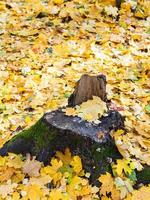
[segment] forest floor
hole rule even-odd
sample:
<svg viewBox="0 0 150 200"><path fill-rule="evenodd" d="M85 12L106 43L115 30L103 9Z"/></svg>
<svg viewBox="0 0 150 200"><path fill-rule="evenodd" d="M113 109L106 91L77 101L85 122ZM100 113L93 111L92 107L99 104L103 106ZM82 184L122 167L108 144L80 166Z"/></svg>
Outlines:
<svg viewBox="0 0 150 200"><path fill-rule="evenodd" d="M61 106L65 106L76 82L80 78L82 74L87 73L93 75L104 74L107 78L107 88L108 98L112 100L112 108L118 110L121 114L125 116L125 124L127 132L120 130L112 134L115 140L117 146L124 159L118 160L112 164L113 176L107 172L98 179L102 187L91 186L88 179L91 175L83 170L82 161L78 155L72 156L68 148L64 153L58 151L48 166L44 166L29 155L25 158L20 155L10 154L5 157L0 157L0 199L15 200L21 199L24 200L58 200L63 199L68 200L72 199L77 200L81 199L86 200L96 199L109 200L150 200L150 186L141 184L137 189L133 189L136 182L136 175L135 170L141 170L144 164L150 165L150 90L148 82L150 75L149 69L150 59L150 1L129 1L123 3L120 10L114 7L114 0L100 2L97 0L76 0L72 1L62 0L0 0L0 147L21 130L29 127L35 123L45 112L54 110Z"/></svg>

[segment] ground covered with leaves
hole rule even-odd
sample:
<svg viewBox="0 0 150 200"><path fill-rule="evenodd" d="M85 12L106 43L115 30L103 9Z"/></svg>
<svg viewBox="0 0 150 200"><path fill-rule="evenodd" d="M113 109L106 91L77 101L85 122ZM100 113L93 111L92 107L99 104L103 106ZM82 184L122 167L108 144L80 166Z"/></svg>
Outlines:
<svg viewBox="0 0 150 200"><path fill-rule="evenodd" d="M108 98L112 100L111 107L117 110L126 117L125 120L126 132L120 130L112 134L115 140L117 146L124 159L118 160L112 164L113 176L108 173L101 175L99 179L100 187L90 185L89 180L90 174L84 172L81 159L78 155L73 156L68 148L63 152L57 152L55 157L53 157L48 166L44 166L29 155L25 158L20 155L10 154L5 157L0 157L0 199L44 200L77 199L90 200L88 199L117 200L123 199L128 200L150 200L150 186L146 185L140 185L137 190L133 187L136 182L136 175L135 170L141 170L144 164L150 165L150 116L150 90L148 82L150 75L149 71L150 57L150 1L127 1L123 3L120 10L114 7L114 1L82 0L67 1L61 0L0 0L0 148L7 141L21 130L27 128L33 124L47 111L51 111L61 106L65 106L68 98L73 90L75 82L85 73L97 75L101 73L105 74L107 78L107 88Z"/></svg>

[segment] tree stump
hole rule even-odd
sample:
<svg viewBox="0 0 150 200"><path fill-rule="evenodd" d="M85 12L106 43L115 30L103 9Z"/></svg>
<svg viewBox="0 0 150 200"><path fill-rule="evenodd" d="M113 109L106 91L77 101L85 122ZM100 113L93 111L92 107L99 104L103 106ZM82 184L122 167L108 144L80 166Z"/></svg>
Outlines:
<svg viewBox="0 0 150 200"><path fill-rule="evenodd" d="M0 155L4 156L9 152L25 154L29 153L32 155L36 156L37 160L44 162L44 164L48 164L51 157L55 155L57 150L63 151L66 147L70 148L72 153L80 155L83 163L84 168L86 171L91 173L91 182L94 183L98 176L102 173L107 171L111 172L111 162L117 159L122 157L117 149L113 140L110 136L110 131L124 128L124 119L118 111L108 110L107 116L100 117L100 123L96 124L83 120L77 116L68 116L64 113L62 108L58 109L58 110L44 114L43 117L27 130L24 130L15 136L3 146L0 150ZM73 106L78 105L90 99L94 96L100 97L103 101L107 102L106 87L106 79L104 75L95 76L83 75L77 84L73 93L68 100L68 106Z"/></svg>

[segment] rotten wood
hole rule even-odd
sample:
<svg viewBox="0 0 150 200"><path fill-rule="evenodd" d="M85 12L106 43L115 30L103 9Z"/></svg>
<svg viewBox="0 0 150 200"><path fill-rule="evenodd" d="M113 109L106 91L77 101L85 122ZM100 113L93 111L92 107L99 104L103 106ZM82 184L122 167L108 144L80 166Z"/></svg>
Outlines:
<svg viewBox="0 0 150 200"><path fill-rule="evenodd" d="M106 93L106 77L104 75L94 76L90 76L86 74L85 73L77 83L74 91L72 95L69 97L68 102L68 106L69 106L73 107L82 103L93 98L93 96L97 96L101 98L104 102L105 101L107 100Z"/></svg>

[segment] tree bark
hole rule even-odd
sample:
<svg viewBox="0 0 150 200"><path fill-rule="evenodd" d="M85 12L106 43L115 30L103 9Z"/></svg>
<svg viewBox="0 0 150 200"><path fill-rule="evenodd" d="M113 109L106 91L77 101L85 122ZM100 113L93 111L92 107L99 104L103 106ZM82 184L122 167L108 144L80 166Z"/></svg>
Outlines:
<svg viewBox="0 0 150 200"><path fill-rule="evenodd" d="M75 89L73 93L69 98L68 101L68 105L72 107L73 107L93 98L93 96L97 96L101 98L104 102L105 101L107 100L106 93L106 77L104 75L94 76L90 76L86 74L85 73L77 83Z"/></svg>

